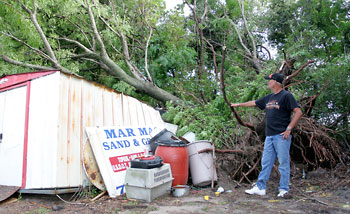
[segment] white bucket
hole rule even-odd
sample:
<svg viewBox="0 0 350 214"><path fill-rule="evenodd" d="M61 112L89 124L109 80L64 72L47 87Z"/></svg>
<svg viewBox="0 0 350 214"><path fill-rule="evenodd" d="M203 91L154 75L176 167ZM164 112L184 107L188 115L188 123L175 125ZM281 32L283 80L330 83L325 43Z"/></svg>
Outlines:
<svg viewBox="0 0 350 214"><path fill-rule="evenodd" d="M190 171L192 177L192 181L193 185L198 186L206 186L211 184L212 180L213 176L214 177L214 181L217 181L217 175L216 170L213 163L213 156L212 152L205 152L197 153L200 151L205 149L209 149L211 150L213 149L213 145L208 141L203 140L201 141L196 141L191 143L187 145L187 149L189 157Z"/></svg>
<svg viewBox="0 0 350 214"><path fill-rule="evenodd" d="M196 136L195 133L191 132L188 132L182 136L184 138L189 142L191 143L195 141L196 139L195 140Z"/></svg>
<svg viewBox="0 0 350 214"><path fill-rule="evenodd" d="M172 187L173 195L174 197L178 197L187 196L189 195L189 191L190 187L187 185L177 185Z"/></svg>

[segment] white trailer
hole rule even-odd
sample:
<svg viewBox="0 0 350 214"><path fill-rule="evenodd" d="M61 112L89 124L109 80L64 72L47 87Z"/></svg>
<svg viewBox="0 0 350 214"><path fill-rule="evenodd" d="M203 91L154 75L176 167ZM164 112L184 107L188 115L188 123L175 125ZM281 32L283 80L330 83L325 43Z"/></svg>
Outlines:
<svg viewBox="0 0 350 214"><path fill-rule="evenodd" d="M52 193L73 191L89 183L83 168L83 147L87 140L84 127L105 126L119 126L152 125L164 127L160 114L150 106L131 97L115 91L99 84L89 81L77 75L60 71L44 71L3 76L0 79L0 185L7 186L19 186L21 192L36 193Z"/></svg>

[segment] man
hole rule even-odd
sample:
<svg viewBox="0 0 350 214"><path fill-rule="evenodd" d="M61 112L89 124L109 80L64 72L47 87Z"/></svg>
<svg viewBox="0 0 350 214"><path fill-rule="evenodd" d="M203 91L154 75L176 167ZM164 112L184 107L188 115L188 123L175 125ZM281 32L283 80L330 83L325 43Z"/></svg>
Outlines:
<svg viewBox="0 0 350 214"><path fill-rule="evenodd" d="M284 76L278 73L276 73L264 77L268 80L268 87L273 93L267 95L255 101L250 101L243 103L231 104L232 107L247 107L256 106L263 110L266 109L266 136L261 164L262 164L262 169L258 177L258 180L255 186L251 189L244 191L249 194L266 195L266 184L270 176L271 170L277 157L279 161L279 165L278 169L281 175L280 180L278 197L284 197L289 190L290 168L290 161L289 154L292 136L291 135L292 130L295 126L302 115L302 112L298 104L291 93L283 89L283 84ZM294 112L294 115L291 121L291 113Z"/></svg>

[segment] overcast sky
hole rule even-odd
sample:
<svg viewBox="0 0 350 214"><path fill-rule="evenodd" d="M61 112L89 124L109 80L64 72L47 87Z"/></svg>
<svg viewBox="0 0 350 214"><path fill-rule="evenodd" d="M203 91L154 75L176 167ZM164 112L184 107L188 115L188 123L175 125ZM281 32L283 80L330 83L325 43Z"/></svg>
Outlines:
<svg viewBox="0 0 350 214"><path fill-rule="evenodd" d="M184 3L183 2L183 0L165 0L166 6L166 10L169 10L175 8L176 5ZM190 11L189 7L185 6L184 11L184 15L187 16L190 14Z"/></svg>
<svg viewBox="0 0 350 214"><path fill-rule="evenodd" d="M166 10L168 10L173 8L178 4L182 3L182 0L165 0L166 6Z"/></svg>

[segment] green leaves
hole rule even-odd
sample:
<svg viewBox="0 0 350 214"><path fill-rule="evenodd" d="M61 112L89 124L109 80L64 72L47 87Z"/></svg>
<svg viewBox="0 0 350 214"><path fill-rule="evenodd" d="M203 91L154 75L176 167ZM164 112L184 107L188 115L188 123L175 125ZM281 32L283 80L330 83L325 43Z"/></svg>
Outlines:
<svg viewBox="0 0 350 214"><path fill-rule="evenodd" d="M168 112L163 118L179 125L179 136L191 130L202 139L210 139L222 145L234 136L240 136L245 132L237 124L222 96L220 79L220 73L216 77L214 63L220 71L224 44L227 49L224 67L225 73L226 93L230 102L238 103L257 99L269 93L264 75L278 70L283 60L282 48L287 52L287 57L296 59L295 70L311 59L317 62L305 68L295 79L295 83L290 89L298 98L315 95L328 83L329 85L317 99L312 116L327 125L341 118L341 122L336 127L345 129L349 119L349 82L350 22L348 13L350 6L346 0L286 0L244 1L244 15L256 46L262 45L272 53L274 60L261 62L261 73L257 74L243 45L252 52L254 48L244 24L240 6L241 1L235 0L218 1L208 0L208 12L200 28L206 41L201 43L193 14L182 16L183 7L166 13L164 0L91 1L75 0L36 0L37 18L60 64L71 71L152 104L160 102L140 92L134 87L111 76L98 60L81 56L85 50L73 43L57 39L66 38L74 40L97 54L101 53L101 48L96 40L86 8L88 2L92 7L97 29L101 36L110 58L129 75L133 76L127 63L132 63L137 70L145 74L146 59L148 68L155 85L184 100L187 105L175 106L168 105ZM22 9L18 1L2 0L0 6L0 53L22 62L45 66L52 66L51 62L38 54L33 49L45 52L45 47L27 12ZM256 122L260 120L260 115L255 108L239 108L239 114L245 120ZM17 73L31 70L10 65L0 60L0 73ZM197 1L197 19L204 12L204 1ZM127 46L130 61L126 62L123 44ZM30 9L34 9L32 1L22 1ZM202 64L200 64L201 46L204 52ZM277 47L277 51L271 50L270 45ZM120 34L125 35L125 42L121 39ZM199 66L203 69L199 79ZM146 47L151 30L152 34ZM239 34L235 31L234 26L238 29ZM21 41L16 40L10 37L15 37Z"/></svg>
<svg viewBox="0 0 350 214"><path fill-rule="evenodd" d="M233 134L234 130L228 127L234 127L236 121L231 119L231 112L227 104L223 100L222 96L218 96L216 99L204 106L194 104L186 101L183 105L179 106L174 106L170 104L167 104L168 112L163 115L163 119L167 121L178 125L179 127L177 133L178 136L182 136L186 133L190 131L196 133L196 138L200 140L209 140L215 143L217 147L221 147L227 139L223 138L225 132L229 132L225 134Z"/></svg>

